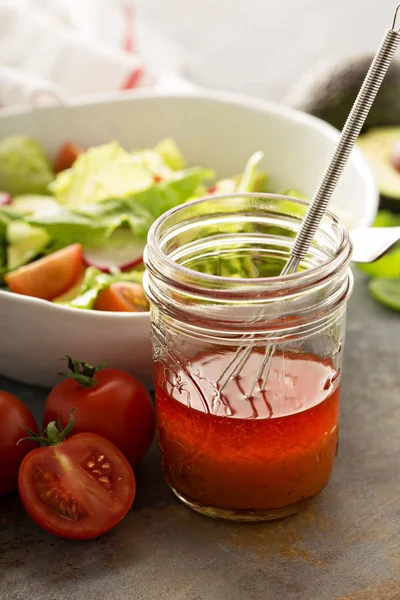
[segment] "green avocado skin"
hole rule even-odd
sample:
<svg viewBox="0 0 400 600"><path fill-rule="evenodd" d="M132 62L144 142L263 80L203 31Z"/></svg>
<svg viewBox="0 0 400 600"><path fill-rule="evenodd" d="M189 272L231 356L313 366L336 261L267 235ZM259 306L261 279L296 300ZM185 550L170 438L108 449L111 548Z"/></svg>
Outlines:
<svg viewBox="0 0 400 600"><path fill-rule="evenodd" d="M293 86L286 99L286 103L295 108L320 118L341 131L351 110L372 61L374 55L362 55L343 59L333 60L323 62ZM368 116L363 131L379 127L400 126L400 60L392 62ZM400 211L400 188L391 197L381 193L381 207L391 210Z"/></svg>
<svg viewBox="0 0 400 600"><path fill-rule="evenodd" d="M0 191L9 193L13 196L27 194L49 194L48 185L53 180L54 176L50 161L41 145L35 139L25 136L18 135L4 138L0 142Z"/></svg>
<svg viewBox="0 0 400 600"><path fill-rule="evenodd" d="M373 59L373 55L362 55L322 63L298 82L289 92L286 101L291 106L320 118L341 130L347 118ZM400 61L393 61L384 80L366 121L365 129L373 127L392 125L400 125Z"/></svg>
<svg viewBox="0 0 400 600"><path fill-rule="evenodd" d="M382 195L380 195L380 209L388 210L398 213L396 212L400 213L400 194L399 192L399 197L398 199L392 198Z"/></svg>

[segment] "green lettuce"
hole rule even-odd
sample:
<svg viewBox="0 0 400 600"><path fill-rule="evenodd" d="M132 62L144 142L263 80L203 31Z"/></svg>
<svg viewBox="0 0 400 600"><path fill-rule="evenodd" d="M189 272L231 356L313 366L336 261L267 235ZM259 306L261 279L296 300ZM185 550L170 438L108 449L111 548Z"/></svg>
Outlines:
<svg viewBox="0 0 400 600"><path fill-rule="evenodd" d="M248 161L245 167L244 171L237 188L237 192L249 192L260 191L255 189L258 182L258 168L259 164L263 158L264 154L260 151L253 154Z"/></svg>
<svg viewBox="0 0 400 600"><path fill-rule="evenodd" d="M100 202L113 198L124 198L151 186L153 182L153 177L149 168L130 153L125 151L116 141L108 144L91 148L79 156L71 168L58 174L50 189L57 201L70 207L78 207L85 204Z"/></svg>
<svg viewBox="0 0 400 600"><path fill-rule="evenodd" d="M374 262L365 264L357 263L358 268L363 272L370 277L389 278L400 278L400 247L398 244L396 247L381 258Z"/></svg>
<svg viewBox="0 0 400 600"><path fill-rule="evenodd" d="M140 166L145 169L151 174L152 178L150 183L153 183L154 179L168 179L174 171L165 162L162 156L155 150L150 149L148 150L135 151L131 154L134 164Z"/></svg>
<svg viewBox="0 0 400 600"><path fill-rule="evenodd" d="M30 215L25 219L28 224L40 227L48 233L52 240L54 249L63 247L77 242L88 248L101 246L112 234L118 227L129 227L137 238L145 239L152 220L151 215L140 207L133 208L122 201L110 201L103 204L83 207L79 210L72 210L63 206L56 211L47 214L41 213Z"/></svg>
<svg viewBox="0 0 400 600"><path fill-rule="evenodd" d="M166 164L162 155L155 150L147 150L130 153L122 149L117 142L89 149L77 159L72 168L59 174L51 186L51 190L58 202L70 209L82 211L81 207L116 199L126 201L131 212L140 209L143 217L143 209L152 215L153 220L168 210L188 200L205 181L214 177L214 171L198 167L175 171ZM174 165L181 164L175 155Z"/></svg>
<svg viewBox="0 0 400 600"><path fill-rule="evenodd" d="M376 261L367 264L357 263L359 269L370 277L391 278L400 278L400 244L397 244L395 247L381 258ZM387 210L378 211L378 214L373 225L375 227L393 227L400 226L400 215L395 214Z"/></svg>
<svg viewBox="0 0 400 600"><path fill-rule="evenodd" d="M377 215L373 225L375 227L393 227L400 226L400 214L396 214L388 210L380 210Z"/></svg>
<svg viewBox="0 0 400 600"><path fill-rule="evenodd" d="M246 164L243 173L234 177L218 180L215 184L213 193L218 194L229 194L239 192L262 192L266 191L267 173L258 170L258 166L264 155L264 152L257 152L252 155Z"/></svg>
<svg viewBox="0 0 400 600"><path fill-rule="evenodd" d="M184 158L179 149L175 141L171 137L163 140L155 147L155 151L161 156L165 164L174 171L179 171L185 169L186 165Z"/></svg>
<svg viewBox="0 0 400 600"><path fill-rule="evenodd" d="M139 206L149 211L154 220L168 210L185 202L192 197L204 181L213 179L215 175L212 170L199 167L193 167L182 171L176 171L169 180L153 185L149 188L133 195L128 200L132 208Z"/></svg>

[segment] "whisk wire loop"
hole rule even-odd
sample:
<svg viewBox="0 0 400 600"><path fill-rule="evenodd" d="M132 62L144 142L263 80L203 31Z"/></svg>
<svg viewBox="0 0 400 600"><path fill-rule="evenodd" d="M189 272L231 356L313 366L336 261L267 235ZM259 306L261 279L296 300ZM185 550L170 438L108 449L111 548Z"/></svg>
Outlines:
<svg viewBox="0 0 400 600"><path fill-rule="evenodd" d="M382 82L400 42L400 29L396 29L400 8L400 3L395 10L391 29L387 30L368 71L364 81L342 131L335 150L318 187L297 235L287 263L280 274L284 275L296 272L308 251L352 150L365 122ZM241 370L252 353L252 346L253 336L249 336L247 345L241 345L219 379L218 384L221 392L229 380L240 375ZM260 391L264 391L267 383L269 370L275 349L274 344L269 344L266 348L262 359L246 397L251 397L259 381Z"/></svg>

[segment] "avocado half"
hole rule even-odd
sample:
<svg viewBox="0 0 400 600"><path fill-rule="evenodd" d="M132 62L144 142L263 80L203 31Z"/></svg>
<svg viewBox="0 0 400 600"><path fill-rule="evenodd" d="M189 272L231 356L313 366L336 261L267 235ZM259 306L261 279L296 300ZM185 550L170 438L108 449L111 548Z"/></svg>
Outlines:
<svg viewBox="0 0 400 600"><path fill-rule="evenodd" d="M371 129L359 137L357 144L366 157L375 176L381 196L381 204L389 208L400 209L400 126L390 126L386 127L380 127Z"/></svg>
<svg viewBox="0 0 400 600"><path fill-rule="evenodd" d="M285 99L285 103L293 107L318 117L341 130L347 118L373 59L373 55L362 55L358 56L323 61L291 87ZM392 125L400 125L400 61L393 61L384 80L366 121L364 129Z"/></svg>
<svg viewBox="0 0 400 600"><path fill-rule="evenodd" d="M349 58L323 61L292 87L285 99L286 104L320 118L340 130L343 128L372 61L374 55L363 55ZM397 143L400 143L400 60L392 62L365 123L363 135L359 138L358 145L368 159L377 180L381 195L381 207L400 211L400 164L397 170L393 164L393 155ZM397 145L399 155L400 149Z"/></svg>

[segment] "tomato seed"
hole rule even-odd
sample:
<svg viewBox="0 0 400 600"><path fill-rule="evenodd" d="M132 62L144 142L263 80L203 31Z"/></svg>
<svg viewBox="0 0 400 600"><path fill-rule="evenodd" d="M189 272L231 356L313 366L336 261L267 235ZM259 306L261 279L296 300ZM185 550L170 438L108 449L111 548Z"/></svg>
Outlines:
<svg viewBox="0 0 400 600"><path fill-rule="evenodd" d="M105 470L106 470L110 469L111 465L108 463L104 463L101 468Z"/></svg>
<svg viewBox="0 0 400 600"><path fill-rule="evenodd" d="M90 461L87 463L87 467L90 469L92 469L95 465L96 464L92 461Z"/></svg>
<svg viewBox="0 0 400 600"><path fill-rule="evenodd" d="M103 462L105 457L103 456L105 455L100 455L97 460L97 462Z"/></svg>
<svg viewBox="0 0 400 600"><path fill-rule="evenodd" d="M99 481L102 483L109 484L110 482L109 478L107 476L103 476L99 478Z"/></svg>

